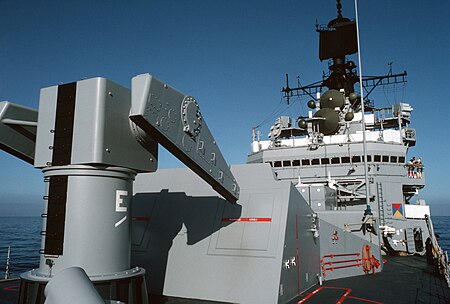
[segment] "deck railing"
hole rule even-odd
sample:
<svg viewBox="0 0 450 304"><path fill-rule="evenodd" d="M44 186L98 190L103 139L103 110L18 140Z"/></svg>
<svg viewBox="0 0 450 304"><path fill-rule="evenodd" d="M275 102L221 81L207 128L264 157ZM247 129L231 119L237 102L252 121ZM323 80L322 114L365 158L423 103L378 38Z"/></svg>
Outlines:
<svg viewBox="0 0 450 304"><path fill-rule="evenodd" d="M33 268L38 266L39 258L38 249L31 246L22 245L18 245L10 244L12 245L0 246L0 279L8 279L18 277L22 273Z"/></svg>
<svg viewBox="0 0 450 304"><path fill-rule="evenodd" d="M11 246L7 246L7 253L6 260L5 273L4 280L9 279L9 269L10 265L11 251Z"/></svg>
<svg viewBox="0 0 450 304"><path fill-rule="evenodd" d="M423 164L405 164L405 168L407 168L408 174L408 178L419 179L421 179L423 176L424 167Z"/></svg>

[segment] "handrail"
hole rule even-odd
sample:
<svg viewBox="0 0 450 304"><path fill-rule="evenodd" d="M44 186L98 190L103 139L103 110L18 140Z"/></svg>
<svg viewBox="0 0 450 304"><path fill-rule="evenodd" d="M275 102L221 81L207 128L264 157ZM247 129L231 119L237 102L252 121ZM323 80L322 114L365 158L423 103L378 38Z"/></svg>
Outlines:
<svg viewBox="0 0 450 304"><path fill-rule="evenodd" d="M11 250L11 246L8 246L8 249L6 261L5 278L4 278L5 280L9 278L9 272L10 260Z"/></svg>
<svg viewBox="0 0 450 304"><path fill-rule="evenodd" d="M350 260L346 260L332 261L324 262L323 265L330 265L342 263L356 262L364 260L367 260L365 259L352 259Z"/></svg>
<svg viewBox="0 0 450 304"><path fill-rule="evenodd" d="M442 250L442 249L439 245L435 235L433 226L430 217L427 215L425 215L425 219L429 233L434 253L436 256L438 265L440 269L442 275L443 275L447 282L448 287L450 287L450 266L449 264L447 252Z"/></svg>
<svg viewBox="0 0 450 304"><path fill-rule="evenodd" d="M34 261L34 253L38 252L35 247L28 245L15 244L11 244L6 246L0 246L0 252L1 256L0 265L0 273L4 273L0 279L3 280L7 280L11 279L11 275L16 276L18 271L24 271L27 269L23 267L26 266L36 265L32 264L28 264L32 262L34 263L38 261ZM22 262L21 257L25 257L30 260L23 261Z"/></svg>
<svg viewBox="0 0 450 304"><path fill-rule="evenodd" d="M360 267L362 264L362 259L358 257L361 255L361 253L356 252L358 253L348 253L330 254L324 255L320 261L321 265L322 272L324 277L326 277L326 271L332 271L336 269L354 267ZM331 261L329 260L325 262L325 259L332 259L342 257L351 257L354 256L359 258L352 259L340 260L335 260ZM341 264L343 263L353 263L355 264L337 266L333 266L331 265L337 264ZM324 267L326 266L332 266L330 267Z"/></svg>
<svg viewBox="0 0 450 304"><path fill-rule="evenodd" d="M344 254L330 254L322 256L322 259L320 260L321 264L325 258L330 258L346 256L360 256L360 253L346 253Z"/></svg>
<svg viewBox="0 0 450 304"><path fill-rule="evenodd" d="M367 258L361 257L361 253L357 252L357 253L330 254L324 255L320 261L323 277L326 277L326 271L332 271L338 269L353 267L361 267L364 261L372 261L377 269L379 264L376 258L372 256ZM339 257L350 257L355 256L358 258L341 260L342 259L333 260L329 260L325 261L326 258L333 259ZM335 265L338 264L343 264L346 263L352 263L354 264L342 265ZM375 269L372 270L375 271Z"/></svg>

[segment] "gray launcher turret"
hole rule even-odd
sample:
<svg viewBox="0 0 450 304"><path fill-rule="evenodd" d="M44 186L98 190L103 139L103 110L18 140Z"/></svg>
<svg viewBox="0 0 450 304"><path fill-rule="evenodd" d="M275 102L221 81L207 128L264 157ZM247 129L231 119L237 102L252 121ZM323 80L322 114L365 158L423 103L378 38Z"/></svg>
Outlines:
<svg viewBox="0 0 450 304"><path fill-rule="evenodd" d="M158 143L162 144L210 185L229 202L235 203L239 197L239 188L204 120L196 100L179 92L147 73L133 78L131 91L104 78L94 78L41 89L39 111L5 102L0 103L0 148L32 164L43 171L46 184L45 207L43 218L41 258L39 268L21 275L24 282L20 303L33 303L41 301L45 284L55 275L65 269L76 266L82 268L93 282L102 286L99 290L104 299L121 300L130 303L146 303L147 295L144 277L145 270L139 267L131 268L131 257L130 204L133 193L133 181L138 173L157 171Z"/></svg>

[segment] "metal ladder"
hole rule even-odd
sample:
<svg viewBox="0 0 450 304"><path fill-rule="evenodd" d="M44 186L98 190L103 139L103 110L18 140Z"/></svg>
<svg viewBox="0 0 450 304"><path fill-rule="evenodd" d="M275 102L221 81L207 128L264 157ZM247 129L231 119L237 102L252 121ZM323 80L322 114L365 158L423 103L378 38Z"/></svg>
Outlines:
<svg viewBox="0 0 450 304"><path fill-rule="evenodd" d="M383 226L385 225L385 221L384 204L383 193L382 188L382 184L379 182L377 182L377 197L378 203L379 217L381 226Z"/></svg>
<svg viewBox="0 0 450 304"><path fill-rule="evenodd" d="M413 228L407 228L406 227L405 232L407 243L407 249L408 253L412 254L416 252L415 249L414 231Z"/></svg>

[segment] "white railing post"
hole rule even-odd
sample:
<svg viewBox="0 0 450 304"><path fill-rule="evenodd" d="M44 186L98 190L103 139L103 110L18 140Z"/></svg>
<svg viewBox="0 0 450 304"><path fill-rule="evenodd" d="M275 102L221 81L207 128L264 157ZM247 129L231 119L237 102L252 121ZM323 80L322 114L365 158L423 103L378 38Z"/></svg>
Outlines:
<svg viewBox="0 0 450 304"><path fill-rule="evenodd" d="M8 246L6 262L5 276L5 280L9 278L9 272L10 260L11 246Z"/></svg>

